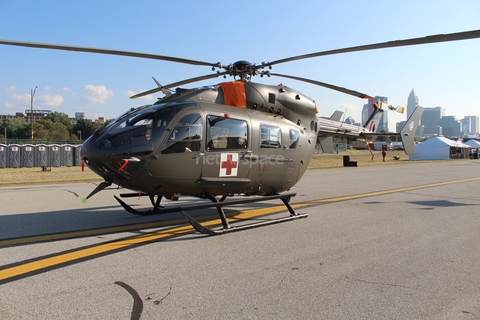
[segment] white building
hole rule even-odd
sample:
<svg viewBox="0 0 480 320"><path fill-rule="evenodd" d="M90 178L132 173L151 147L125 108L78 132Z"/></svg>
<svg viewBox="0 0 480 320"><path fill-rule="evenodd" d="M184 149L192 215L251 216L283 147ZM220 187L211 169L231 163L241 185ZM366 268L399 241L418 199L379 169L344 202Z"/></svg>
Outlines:
<svg viewBox="0 0 480 320"><path fill-rule="evenodd" d="M86 113L84 112L75 112L75 119L79 120L82 119L86 119Z"/></svg>

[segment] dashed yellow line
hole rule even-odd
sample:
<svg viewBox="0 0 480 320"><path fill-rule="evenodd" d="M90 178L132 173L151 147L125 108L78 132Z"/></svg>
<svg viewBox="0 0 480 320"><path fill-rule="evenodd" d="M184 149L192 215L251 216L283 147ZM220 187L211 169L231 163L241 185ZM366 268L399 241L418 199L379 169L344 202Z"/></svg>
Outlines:
<svg viewBox="0 0 480 320"><path fill-rule="evenodd" d="M78 260L96 256L138 245L159 240L173 236L187 233L193 231L192 226L188 225L159 230L160 231L130 237L107 243L66 253L61 253L53 257L43 258L15 266L5 268L0 271L0 281L1 281L39 271ZM471 178L430 184L394 189L338 197L304 202L302 203L292 204L292 208L298 208L327 203L343 201L380 195L414 190L458 183L480 180L480 177ZM228 218L229 222L234 222L240 220L249 219L286 210L284 205L272 207L248 210L241 212L233 218ZM149 223L136 225L135 229L148 228L162 226L167 223L171 224L172 221L157 223ZM211 227L221 224L220 218L206 222L201 223L206 227ZM70 237L75 236L84 236L95 231L97 235L99 230L86 231L69 233ZM110 232L119 232L128 230L124 228L132 228L132 226L122 226L124 227L105 228ZM53 236L44 236L46 241ZM18 239L16 244L19 244Z"/></svg>

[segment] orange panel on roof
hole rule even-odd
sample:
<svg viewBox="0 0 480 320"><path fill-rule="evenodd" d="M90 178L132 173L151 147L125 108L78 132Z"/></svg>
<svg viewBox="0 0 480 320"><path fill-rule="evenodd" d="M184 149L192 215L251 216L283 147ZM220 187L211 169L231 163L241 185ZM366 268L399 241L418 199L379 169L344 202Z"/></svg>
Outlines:
<svg viewBox="0 0 480 320"><path fill-rule="evenodd" d="M220 83L219 85L222 89L224 96L224 104L239 107L246 107L246 97L244 83L241 81L234 82L230 82Z"/></svg>

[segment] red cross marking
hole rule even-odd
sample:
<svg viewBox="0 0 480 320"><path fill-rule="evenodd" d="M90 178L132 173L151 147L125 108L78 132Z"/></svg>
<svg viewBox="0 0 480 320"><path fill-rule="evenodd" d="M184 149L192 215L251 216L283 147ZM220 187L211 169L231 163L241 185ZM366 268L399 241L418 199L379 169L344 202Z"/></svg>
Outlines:
<svg viewBox="0 0 480 320"><path fill-rule="evenodd" d="M227 160L221 163L221 167L222 169L226 169L226 175L231 175L232 173L232 169L238 168L237 167L237 161L232 161L232 155L230 154L228 155L227 156Z"/></svg>

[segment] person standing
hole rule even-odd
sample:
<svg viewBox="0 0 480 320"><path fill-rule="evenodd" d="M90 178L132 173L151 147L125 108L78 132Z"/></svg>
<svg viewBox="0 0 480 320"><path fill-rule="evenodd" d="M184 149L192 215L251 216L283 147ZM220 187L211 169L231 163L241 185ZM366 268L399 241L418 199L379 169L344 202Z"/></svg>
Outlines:
<svg viewBox="0 0 480 320"><path fill-rule="evenodd" d="M386 152L385 148L384 150L383 148L382 151L383 162L385 162Z"/></svg>

